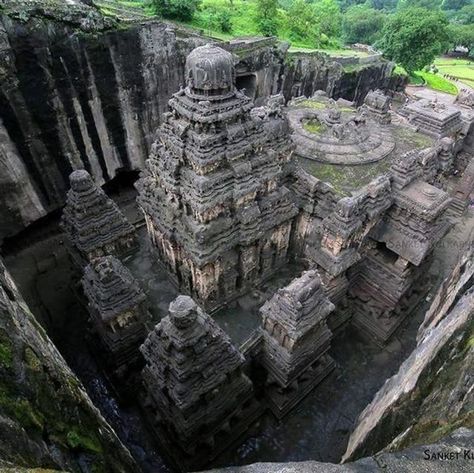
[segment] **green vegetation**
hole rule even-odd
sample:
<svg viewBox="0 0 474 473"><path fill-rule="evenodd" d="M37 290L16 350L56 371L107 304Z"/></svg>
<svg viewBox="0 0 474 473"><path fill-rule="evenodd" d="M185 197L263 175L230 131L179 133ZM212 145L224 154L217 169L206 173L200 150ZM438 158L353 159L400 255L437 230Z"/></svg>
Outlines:
<svg viewBox="0 0 474 473"><path fill-rule="evenodd" d="M7 369L12 367L13 359L13 355L12 350L10 344L6 341L2 340L1 336L0 338L0 368L7 368Z"/></svg>
<svg viewBox="0 0 474 473"><path fill-rule="evenodd" d="M430 72L417 72L416 75L423 78L426 84L429 88L450 94L457 95L458 91L457 87L452 83L440 75Z"/></svg>
<svg viewBox="0 0 474 473"><path fill-rule="evenodd" d="M13 364L13 350L11 342L7 334L4 330L0 330L0 369L8 369L12 368Z"/></svg>
<svg viewBox="0 0 474 473"><path fill-rule="evenodd" d="M96 453L102 453L102 448L99 441L95 438L83 434L76 429L69 431L66 436L68 445L74 449L79 449Z"/></svg>
<svg viewBox="0 0 474 473"><path fill-rule="evenodd" d="M372 8L366 3L351 6L346 12L343 17L342 28L344 41L349 44L354 43L374 44L376 40L380 39L381 32L386 21L387 17L386 13Z"/></svg>
<svg viewBox="0 0 474 473"><path fill-rule="evenodd" d="M309 52L322 50L332 55L363 55L368 53L342 48L343 44L361 43L373 45L383 53L385 57L394 61L408 71L413 83L426 83L430 87L454 94L454 86L436 76L424 76L423 68L433 63L435 57L451 48L463 46L472 54L474 42L474 0L365 0L264 0L97 0L103 11L109 14L119 13L129 9L131 17L141 12L143 17L154 13L200 30L210 36L222 39L256 35L276 36L291 43L291 52ZM472 85L470 68L462 78L467 85ZM358 66L347 66L347 72L357 72ZM442 74L451 74L448 70Z"/></svg>
<svg viewBox="0 0 474 473"><path fill-rule="evenodd" d="M37 431L41 431L43 429L44 421L44 416L40 413L34 410L31 404L27 399L19 397L0 384L0 412L3 412L15 419L21 425L25 428Z"/></svg>
<svg viewBox="0 0 474 473"><path fill-rule="evenodd" d="M151 0L151 2L154 7L157 14L166 18L184 21L190 21L193 17L200 2L200 0Z"/></svg>
<svg viewBox="0 0 474 473"><path fill-rule="evenodd" d="M409 83L413 85L425 85L429 88L450 94L455 95L458 93L458 89L455 84L443 77L442 72L445 73L440 66L436 66L439 72L425 71L414 71L409 77ZM404 68L397 66L394 72L403 75L408 75ZM435 65L438 65L437 61L435 61Z"/></svg>
<svg viewBox="0 0 474 473"><path fill-rule="evenodd" d="M404 8L389 18L382 31L382 37L378 44L385 56L399 64L411 75L416 71L431 63L445 48L448 42L447 19L440 12L427 10L419 8Z"/></svg>
<svg viewBox="0 0 474 473"><path fill-rule="evenodd" d="M434 61L434 65L438 68L440 74L445 74L453 77L465 84L474 88L474 61L460 59L458 58L439 58Z"/></svg>
<svg viewBox="0 0 474 473"><path fill-rule="evenodd" d="M311 108L319 110L325 109L327 105L325 103L321 102L316 102L318 101L307 99L309 100L304 100L298 103L298 105L304 108Z"/></svg>
<svg viewBox="0 0 474 473"><path fill-rule="evenodd" d="M310 133L319 134L325 131L326 127L326 126L315 119L313 119L307 121L303 123L303 128Z"/></svg>

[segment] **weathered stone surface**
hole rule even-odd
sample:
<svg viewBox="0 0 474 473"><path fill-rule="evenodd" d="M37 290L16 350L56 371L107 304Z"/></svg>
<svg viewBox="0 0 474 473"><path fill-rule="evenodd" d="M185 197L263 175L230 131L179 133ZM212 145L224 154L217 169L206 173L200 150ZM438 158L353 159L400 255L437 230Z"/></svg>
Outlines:
<svg viewBox="0 0 474 473"><path fill-rule="evenodd" d="M446 211L450 204L450 200L447 193L423 181L414 181L404 188L394 192L394 204L372 232L371 237L377 241L384 242L389 249L414 264L419 265L424 258L432 251L434 245L446 234L450 227L450 223L447 218Z"/></svg>
<svg viewBox="0 0 474 473"><path fill-rule="evenodd" d="M337 165L352 165L372 163L382 160L393 152L395 145L394 139L390 131L379 126L378 123L387 124L379 117L373 118L374 113L369 113L362 106L359 112L338 105L334 100L325 98L319 94L318 99L319 109L299 108L298 105L308 102L304 97L293 100L289 105L295 107L289 113L289 120L293 132L292 138L296 145L296 154L301 157L324 163L329 163ZM342 115L341 108L351 111Z"/></svg>
<svg viewBox="0 0 474 473"><path fill-rule="evenodd" d="M441 138L454 135L461 129L462 125L460 112L457 108L436 102L436 101L421 100L408 103L400 112L407 117L410 122L422 132L434 137Z"/></svg>
<svg viewBox="0 0 474 473"><path fill-rule="evenodd" d="M387 124L391 122L390 107L391 99L380 90L374 90L369 92L364 100L364 105L363 103L362 109L366 111L367 115L372 119L382 124Z"/></svg>
<svg viewBox="0 0 474 473"><path fill-rule="evenodd" d="M428 312L426 320L422 327L417 347L401 366L397 374L388 380L360 416L356 427L350 438L346 453L343 458L346 461L376 452L390 444L390 448L400 448L410 444L436 440L460 426L473 427L474 379L472 369L474 358L473 338L474 304L473 276L474 270L473 248L471 243L465 255L440 290L440 294L434 298L432 309ZM450 294L443 305L440 298Z"/></svg>
<svg viewBox="0 0 474 473"><path fill-rule="evenodd" d="M64 360L29 310L4 267L0 261L0 459L23 468L51 468L74 472L80 472L93 466L104 471L135 472L137 468L129 453L92 403L78 379L71 371Z"/></svg>
<svg viewBox="0 0 474 473"><path fill-rule="evenodd" d="M254 108L251 100L235 88L234 60L231 54L216 46L207 45L195 49L188 57L186 65L187 87L174 95L169 104L171 112L167 114L147 165L147 170L138 184L139 204L144 212L149 236L159 255L182 289L191 294L207 308L213 310L268 277L288 260L289 241L292 218L298 213L285 182L292 149L286 121L281 113L281 97L272 97L267 107Z"/></svg>
<svg viewBox="0 0 474 473"><path fill-rule="evenodd" d="M5 135L10 148L8 169L25 169L19 174L11 173L5 197L1 197L3 220L0 239L14 234L32 222L64 205L68 185L68 176L74 169L85 168L99 185L109 181L122 172L142 169L153 142L156 128L162 123L168 100L185 83L184 68L187 53L206 40L157 21L149 21L117 28L94 8L66 0L31 1L9 0L10 7L2 12L0 24L0 105ZM398 86L390 79L392 66L384 62L377 62L348 72L326 55L319 53L291 56L271 38L232 41L222 45L240 57L236 72L238 87L247 88L247 93L259 105L271 95L283 93L287 100L304 93L309 96L319 89L324 89L337 98L344 97L360 104L370 87L392 88ZM15 196L27 193L35 211L26 212Z"/></svg>
<svg viewBox="0 0 474 473"><path fill-rule="evenodd" d="M73 171L70 177L71 188L68 193L66 205L63 212L62 221L62 226L69 239L72 246L87 260L110 254L120 254L128 251L135 245L135 229L126 219L116 204L93 181L89 173L84 170Z"/></svg>
<svg viewBox="0 0 474 473"><path fill-rule="evenodd" d="M328 300L317 271L311 270L304 273L289 285L281 289L261 307L263 343L261 359L263 365L268 372L267 384L266 388L272 410L277 417L282 417L334 369L334 362L327 353L330 347L331 333L327 326L328 315L334 310L334 305Z"/></svg>
<svg viewBox="0 0 474 473"><path fill-rule="evenodd" d="M89 310L93 319L95 328L104 346L111 356L111 361L118 370L123 370L137 360L139 353L138 347L144 341L146 334L146 324L150 318L147 306L146 296L128 269L116 258L112 256L95 258L85 269L82 282L85 294L89 302Z"/></svg>
<svg viewBox="0 0 474 473"><path fill-rule="evenodd" d="M173 462L185 471L205 465L218 453L244 432L255 419L259 412L258 405L253 399L253 385L242 371L244 360L242 355L232 344L229 338L208 315L203 312L189 296L180 296L169 305L169 315L162 320L149 335L141 349L146 361L142 376L146 389L151 424L157 435L157 440L165 445Z"/></svg>

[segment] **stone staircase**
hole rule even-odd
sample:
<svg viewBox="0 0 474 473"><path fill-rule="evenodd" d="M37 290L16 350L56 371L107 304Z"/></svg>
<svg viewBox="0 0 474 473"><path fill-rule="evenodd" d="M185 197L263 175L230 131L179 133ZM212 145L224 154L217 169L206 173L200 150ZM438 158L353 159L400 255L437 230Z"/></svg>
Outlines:
<svg viewBox="0 0 474 473"><path fill-rule="evenodd" d="M455 217L459 217L462 216L469 204L471 195L474 191L474 159L471 159L456 187L452 190L451 195L452 201L450 207L450 214Z"/></svg>

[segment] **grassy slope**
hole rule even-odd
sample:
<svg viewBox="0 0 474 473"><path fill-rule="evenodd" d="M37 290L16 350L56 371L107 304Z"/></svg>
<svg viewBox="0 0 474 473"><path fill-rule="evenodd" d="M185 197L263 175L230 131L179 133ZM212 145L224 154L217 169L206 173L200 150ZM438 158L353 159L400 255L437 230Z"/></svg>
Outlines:
<svg viewBox="0 0 474 473"><path fill-rule="evenodd" d="M420 71L416 71L413 76L410 76L410 84L415 85L421 85L425 84L429 88L443 92L453 95L457 95L458 91L457 87L451 82L443 77L442 74L435 74L428 72ZM394 72L401 74L406 74L405 70L401 66L397 66Z"/></svg>
<svg viewBox="0 0 474 473"><path fill-rule="evenodd" d="M186 24L203 31L206 35L222 39L229 39L244 36L256 36L261 35L256 21L256 0L250 0L230 0L202 0L201 4L192 21ZM310 40L302 41L291 39L290 34L285 24L283 10L279 10L278 21L279 25L278 30L278 36L280 39L290 41L293 47L312 50L315 46ZM218 26L209 24L209 13L213 11L221 12L225 10L229 11L232 30L230 33L221 32ZM118 5L122 5L123 7L144 8L146 13L150 13L147 0L116 0ZM346 49L339 49L337 43L331 44L331 54L349 54ZM97 0L99 4L101 0Z"/></svg>
<svg viewBox="0 0 474 473"><path fill-rule="evenodd" d="M474 62L469 60L454 58L447 58L444 57L436 59L435 64L439 70L441 74L448 74L457 78L462 82L474 88Z"/></svg>

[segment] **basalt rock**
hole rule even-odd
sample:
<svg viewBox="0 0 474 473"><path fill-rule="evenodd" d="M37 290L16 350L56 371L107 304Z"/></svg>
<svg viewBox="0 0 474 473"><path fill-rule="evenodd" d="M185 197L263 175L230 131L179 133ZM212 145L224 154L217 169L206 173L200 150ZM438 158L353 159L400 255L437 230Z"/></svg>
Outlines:
<svg viewBox="0 0 474 473"><path fill-rule="evenodd" d="M122 372L136 362L139 355L138 347L144 341L146 334L146 324L150 319L147 306L146 296L128 269L116 258L112 256L107 256L94 259L85 269L84 276L82 280L85 294L89 302L88 306L93 320L94 326L109 356L109 360L116 370Z"/></svg>
<svg viewBox="0 0 474 473"><path fill-rule="evenodd" d="M0 464L6 468L10 466L29 468L48 468L80 473L87 469L97 468L102 471L127 472L136 472L138 468L127 450L93 404L79 380L71 371L62 357L28 308L1 262L0 264Z"/></svg>
<svg viewBox="0 0 474 473"><path fill-rule="evenodd" d="M285 264L288 259L289 242L292 219L298 211L284 182L287 175L286 168L291 158L292 146L289 140L287 123L281 113L281 103L278 97L271 98L268 107L254 108L251 100L235 88L234 60L231 54L215 46L207 45L195 49L188 57L186 65L187 87L174 95L169 103L171 112L167 114L147 165L147 170L139 183L139 203L144 213L149 236L161 259L182 288L211 310L222 305L271 275L275 269Z"/></svg>
<svg viewBox="0 0 474 473"><path fill-rule="evenodd" d="M474 259L471 239L460 259L433 299L432 304L419 331L417 346L393 377L388 380L360 416L351 437L344 457L345 461L374 453L383 448L397 450L406 446L429 441L436 441L460 426L470 427L474 426L473 409L474 381L472 369L474 358L474 348L472 343L474 332Z"/></svg>
<svg viewBox="0 0 474 473"><path fill-rule="evenodd" d="M180 296L169 305L169 315L162 320L149 335L141 349L146 361L142 375L147 394L146 409L150 414L151 424L160 442L164 444L173 462L181 469L187 471L201 467L246 431L260 412L258 404L254 401L252 383L242 371L244 359L240 352L234 347L228 337L207 314L202 311L189 296Z"/></svg>
<svg viewBox="0 0 474 473"><path fill-rule="evenodd" d="M65 202L69 175L74 169L85 168L100 186L124 172L142 169L151 149L157 127L163 122L163 115L167 110L169 97L185 84L185 60L190 51L208 40L181 28L176 28L158 21L119 25L101 15L97 9L80 2L64 0L32 1L8 0L0 13L0 103L1 115L0 138L9 151L6 157L7 174L1 173L7 184L0 195L2 224L0 239L13 235L28 225L62 206ZM223 42L224 47L238 56L236 84L261 106L270 95L283 93L286 101L299 94L311 95L317 89L326 89L330 95L361 103L369 88L393 89L396 85L391 76L393 66L381 60L347 71L328 56L318 53L292 56L271 37ZM33 204L26 210L20 195L24 195Z"/></svg>
<svg viewBox="0 0 474 473"><path fill-rule="evenodd" d="M126 219L116 204L93 181L89 173L84 170L79 170L72 173L70 177L71 188L68 193L66 205L63 212L62 221L62 226L69 239L70 243L80 254L85 260L89 260L110 254L119 254L129 251L135 244L135 229Z"/></svg>
<svg viewBox="0 0 474 473"><path fill-rule="evenodd" d="M281 418L333 370L334 362L328 354L332 335L327 326L327 317L334 309L334 305L329 301L316 271L310 270L291 282L291 284L280 290L261 308L263 341L262 354L262 363L268 373L267 386L266 388L272 410L277 417Z"/></svg>

